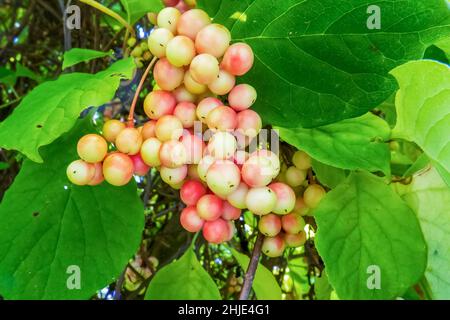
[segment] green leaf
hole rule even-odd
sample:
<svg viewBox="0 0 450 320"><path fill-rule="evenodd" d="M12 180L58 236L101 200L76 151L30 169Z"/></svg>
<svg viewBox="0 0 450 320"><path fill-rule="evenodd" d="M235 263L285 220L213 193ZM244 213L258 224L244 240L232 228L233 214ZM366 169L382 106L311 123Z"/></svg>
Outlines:
<svg viewBox="0 0 450 320"><path fill-rule="evenodd" d="M86 62L91 60L108 56L112 56L112 51L108 52L105 52L88 49L74 48L65 52L63 58L63 63L62 68L63 70L67 68L82 62Z"/></svg>
<svg viewBox="0 0 450 320"><path fill-rule="evenodd" d="M10 164L6 162L0 162L0 170L4 170L9 168L10 166Z"/></svg>
<svg viewBox="0 0 450 320"><path fill-rule="evenodd" d="M121 0L122 5L127 13L127 21L131 24L133 24L144 15L149 12L154 12L156 13L165 7L160 0Z"/></svg>
<svg viewBox="0 0 450 320"><path fill-rule="evenodd" d="M0 147L18 150L35 162L43 162L39 152L40 147L51 143L62 134L70 130L83 110L91 106L99 106L111 100L120 83L121 79L130 79L135 66L132 57L115 63L106 70L93 75L80 73L75 73L63 75L56 80L43 83L30 92L8 118L0 123Z"/></svg>
<svg viewBox="0 0 450 320"><path fill-rule="evenodd" d="M24 77L32 79L38 82L42 81L41 80L39 76L28 68L19 63L16 63L16 71L11 70L4 67L0 67L0 83L4 83L10 86L14 86L18 77Z"/></svg>
<svg viewBox="0 0 450 320"><path fill-rule="evenodd" d="M370 171L381 171L388 175L390 171L389 163L390 159L390 154L388 145L384 141L388 140L390 136L390 129L386 122L382 119L371 114L367 114L357 118L344 120L339 122L312 129L300 128L286 128L278 127L282 139L297 148L306 152L313 158L325 164L339 168L352 170L359 169L364 169Z"/></svg>
<svg viewBox="0 0 450 320"><path fill-rule="evenodd" d="M4 83L10 86L14 86L16 79L15 72L5 67L0 66L0 83Z"/></svg>
<svg viewBox="0 0 450 320"><path fill-rule="evenodd" d="M258 92L258 98L255 107L266 123L287 127L314 127L361 115L383 103L396 89L395 80L387 74L391 69L408 61L422 58L426 47L450 35L450 17L445 0L406 0L401 2L378 0L371 1L361 0L338 1L334 0L198 0L199 6L208 10L216 22L226 25L231 31L233 40L246 42L253 48L255 55L254 68L241 80L254 85ZM370 4L379 6L381 13L381 30L369 30L366 22L371 15L366 12Z"/></svg>
<svg viewBox="0 0 450 320"><path fill-rule="evenodd" d="M400 296L411 286L419 281L425 271L427 250L419 224L414 213L391 188L384 183L382 179L365 172L351 173L346 181L328 193L313 212L318 226L316 237L316 246L325 264L329 281L341 299L392 299ZM380 288L374 287L377 275L380 275Z"/></svg>
<svg viewBox="0 0 450 320"><path fill-rule="evenodd" d="M328 277L325 271L326 270L323 270L321 276L316 278L315 284L314 287L317 299L320 300L330 300L331 294L333 290L333 289L328 280Z"/></svg>
<svg viewBox="0 0 450 320"><path fill-rule="evenodd" d="M396 95L397 123L393 131L393 136L414 142L423 149L426 154L434 161L438 162L449 174L450 170L450 105L450 68L446 65L432 61L414 61L403 65L395 69L391 72L396 78L400 87Z"/></svg>
<svg viewBox="0 0 450 320"><path fill-rule="evenodd" d="M450 299L450 209L450 189L444 182L434 168L429 167L428 170L423 171L414 176L411 184L405 186L399 183L395 184L395 188L410 207L416 212L428 246L428 262L425 275L433 293L434 299Z"/></svg>
<svg viewBox="0 0 450 320"><path fill-rule="evenodd" d="M450 61L450 37L448 37L441 40L434 44L439 48L446 54L448 60L449 59Z"/></svg>
<svg viewBox="0 0 450 320"><path fill-rule="evenodd" d="M281 289L271 271L261 264L258 264L253 283L252 287L256 295L259 300L281 300L281 296L282 294ZM241 267L245 272L247 270L250 259L248 256L237 251L233 248L230 248L233 255L238 262Z"/></svg>
<svg viewBox="0 0 450 320"><path fill-rule="evenodd" d="M221 296L219 290L211 277L203 268L197 258L193 248L194 240L191 245L179 260L173 262L158 271L150 283L145 296L145 300L220 300Z"/></svg>
<svg viewBox="0 0 450 320"><path fill-rule="evenodd" d="M336 187L340 183L345 180L348 174L348 171L330 166L322 163L312 158L312 167L316 176L322 185L329 187L331 189Z"/></svg>
<svg viewBox="0 0 450 320"><path fill-rule="evenodd" d="M52 144L43 148L42 153L45 163L39 164L26 159L13 184L6 193L0 207L0 294L8 299L88 299L98 290L112 282L121 272L139 245L144 224L144 215L142 203L136 193L136 184L132 182L121 189L105 183L94 187L85 186L81 187L71 184L66 177L66 166L77 157L76 146L79 137L94 130L88 119L79 122L69 133L64 135ZM69 278L76 275L75 268L79 268L80 282L80 289L69 289L67 283L77 284Z"/></svg>

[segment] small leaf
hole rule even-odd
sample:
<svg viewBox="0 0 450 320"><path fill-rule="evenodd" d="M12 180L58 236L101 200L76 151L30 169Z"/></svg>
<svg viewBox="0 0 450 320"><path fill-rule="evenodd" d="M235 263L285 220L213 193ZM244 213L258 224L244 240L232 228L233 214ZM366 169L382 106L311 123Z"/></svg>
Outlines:
<svg viewBox="0 0 450 320"><path fill-rule="evenodd" d="M112 56L112 51L108 52L104 52L88 49L77 48L73 48L70 50L65 52L63 58L63 63L62 68L63 70L67 68L82 62L86 62L95 59L108 56Z"/></svg>
<svg viewBox="0 0 450 320"><path fill-rule="evenodd" d="M384 183L382 179L365 172L351 174L346 181L328 193L313 212L317 223L316 244L319 253L325 264L330 283L336 291L340 299L391 299L401 296L411 286L419 281L424 273L426 265L426 245L417 219L414 213L391 188Z"/></svg>
<svg viewBox="0 0 450 320"><path fill-rule="evenodd" d="M258 264L253 283L253 289L256 295L259 300L281 300L281 296L282 294L281 289L271 271L261 264ZM230 249L233 255L245 273L246 269L247 270L250 259L248 256L237 251L233 248Z"/></svg>
<svg viewBox="0 0 450 320"><path fill-rule="evenodd" d="M153 12L157 13L165 7L160 0L120 0L127 13L127 21L131 24L133 24L139 19L149 12Z"/></svg>
<svg viewBox="0 0 450 320"><path fill-rule="evenodd" d="M35 162L43 162L39 152L40 147L51 143L62 134L70 130L83 110L88 107L102 105L112 99L122 79L130 79L135 66L133 59L121 60L112 65L106 70L93 75L80 73L75 73L63 75L56 80L43 83L31 91L14 110L10 116L0 123L0 147L18 150Z"/></svg>
<svg viewBox="0 0 450 320"><path fill-rule="evenodd" d="M45 161L42 165L26 159L13 184L6 193L0 207L0 292L6 299L89 299L98 290L113 282L138 248L144 224L143 205L136 192L136 185L133 181L125 187L117 188L106 183L93 187L72 185L66 177L66 166L77 157L76 144L81 136L94 130L88 118L79 121L73 129L50 145L43 148L42 154ZM69 287L68 283L77 284L77 275L81 286L77 289Z"/></svg>
<svg viewBox="0 0 450 320"><path fill-rule="evenodd" d="M286 128L278 127L282 139L297 148L306 152L313 158L323 163L337 168L354 170L357 169L364 169L370 171L382 171L388 176L390 172L390 154L388 145L384 142L390 138L390 128L384 120L369 113L363 116L356 118L344 120L339 122L312 129L300 128Z"/></svg>
<svg viewBox="0 0 450 320"><path fill-rule="evenodd" d="M193 249L194 241L191 245L179 260L173 262L158 271L150 283L145 296L145 300L220 300L221 296L219 290L211 277L203 268L197 258Z"/></svg>

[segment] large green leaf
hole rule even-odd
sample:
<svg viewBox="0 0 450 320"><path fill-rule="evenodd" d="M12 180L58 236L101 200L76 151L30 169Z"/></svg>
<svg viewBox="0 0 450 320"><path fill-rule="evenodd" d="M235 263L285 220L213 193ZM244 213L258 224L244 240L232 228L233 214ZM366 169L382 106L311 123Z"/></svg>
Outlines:
<svg viewBox="0 0 450 320"><path fill-rule="evenodd" d="M271 271L261 264L258 264L254 279L252 286L257 298L260 300L281 300L281 296L282 294L281 289ZM248 256L239 252L232 248L230 248L233 255L243 270L246 271L250 260Z"/></svg>
<svg viewBox="0 0 450 320"><path fill-rule="evenodd" d="M81 111L90 106L99 106L109 101L113 98L122 78L130 79L135 67L133 59L129 58L117 62L106 70L93 75L80 73L75 73L63 75L56 80L43 83L28 94L10 116L0 124L0 147L7 149L14 149L20 151L33 161L43 162L39 152L39 148L52 142L62 134L70 130L79 116Z"/></svg>
<svg viewBox="0 0 450 320"><path fill-rule="evenodd" d="M78 48L72 48L72 49L64 53L63 62L62 68L63 70L67 68L82 62L86 62L95 59L112 55L112 51L108 52L105 52L88 49Z"/></svg>
<svg viewBox="0 0 450 320"><path fill-rule="evenodd" d="M445 0L368 1L364 0L285 0L281 1L265 0L198 0L199 5L207 10L217 22L225 24L229 28L235 41L243 41L252 46L255 54L254 67L242 80L255 86L259 94L255 107L267 123L289 127L313 127L360 115L384 102L396 89L395 80L387 74L393 68L410 60L422 58L424 50L430 45L450 34L450 15ZM366 27L370 15L366 11L370 5L379 5L381 12L381 30L370 30Z"/></svg>
<svg viewBox="0 0 450 320"><path fill-rule="evenodd" d="M313 212L318 226L316 237L317 248L324 261L329 279L331 284L341 299L391 299L400 296L412 285L418 282L423 275L426 265L426 245L417 219L414 213L391 188L384 183L382 179L365 172L351 174L346 181L328 193L319 205ZM377 275L376 268L380 271L380 288L369 286Z"/></svg>
<svg viewBox="0 0 450 320"><path fill-rule="evenodd" d="M390 138L390 129L387 123L382 119L371 114L367 114L358 118L348 119L335 123L311 129L301 128L286 128L278 127L281 138L290 144L306 152L313 158L325 164L339 168L346 169L365 169L371 171L381 171L388 175L390 171L389 163L390 159L389 146L384 142Z"/></svg>
<svg viewBox="0 0 450 320"><path fill-rule="evenodd" d="M160 0L121 0L122 5L127 13L127 21L131 24L133 24L144 15L149 12L159 12L164 6Z"/></svg>
<svg viewBox="0 0 450 320"><path fill-rule="evenodd" d="M221 296L219 290L211 277L203 268L197 258L193 247L194 241L189 248L180 259L171 263L158 271L150 283L145 296L145 300L220 300Z"/></svg>
<svg viewBox="0 0 450 320"><path fill-rule="evenodd" d="M414 61L403 65L395 69L391 72L396 78L399 83L400 88L396 94L397 123L393 131L393 136L412 141L419 145L430 158L435 161L450 174L450 69L447 65L432 61Z"/></svg>
<svg viewBox="0 0 450 320"><path fill-rule="evenodd" d="M77 157L76 146L79 137L94 130L87 119L78 123L72 130L50 145L43 148L42 153L45 163L39 164L26 159L19 174L5 196L0 206L0 294L8 299L87 299L114 280L124 268L128 260L138 248L144 224L144 216L142 203L136 193L136 186L134 182L122 188L117 188L105 183L95 187L72 185L66 177L66 166ZM80 289L68 289L67 282L71 275L76 276L72 268L80 268Z"/></svg>
<svg viewBox="0 0 450 320"><path fill-rule="evenodd" d="M348 174L348 171L330 166L322 163L314 159L312 161L312 167L317 178L321 184L326 186L330 188L330 189L334 188L338 185L343 181L344 181Z"/></svg>
<svg viewBox="0 0 450 320"><path fill-rule="evenodd" d="M396 184L396 188L406 202L416 213L419 219L428 247L428 262L425 274L432 291L435 299L450 299L450 193L450 189L443 181L435 169L429 167L428 170L424 170L413 177L412 183L408 185Z"/></svg>
<svg viewBox="0 0 450 320"><path fill-rule="evenodd" d="M449 60L450 58L450 36L448 37L443 39L437 42L435 45L443 51L446 55Z"/></svg>

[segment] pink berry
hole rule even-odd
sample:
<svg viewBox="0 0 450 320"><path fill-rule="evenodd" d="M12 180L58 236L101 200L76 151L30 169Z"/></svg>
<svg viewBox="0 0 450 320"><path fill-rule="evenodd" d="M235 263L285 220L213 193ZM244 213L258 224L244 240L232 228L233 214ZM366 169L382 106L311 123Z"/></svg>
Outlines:
<svg viewBox="0 0 450 320"><path fill-rule="evenodd" d="M222 218L226 220L238 220L241 214L241 210L240 209L235 207L228 202L229 201L224 201L223 203L223 207Z"/></svg>
<svg viewBox="0 0 450 320"><path fill-rule="evenodd" d="M254 58L253 52L250 46L244 43L235 43L228 48L225 53L222 62L221 67L236 76L241 76L248 72L251 68L253 66Z"/></svg>
<svg viewBox="0 0 450 320"><path fill-rule="evenodd" d="M206 194L201 197L198 201L196 206L199 216L203 219L208 221L212 221L217 219L221 216L223 207L223 200L215 195L211 194Z"/></svg>
<svg viewBox="0 0 450 320"><path fill-rule="evenodd" d="M201 230L203 226L205 221L199 217L195 206L188 206L182 210L180 217L180 222L184 229L190 232L197 232Z"/></svg>
<svg viewBox="0 0 450 320"><path fill-rule="evenodd" d="M206 221L203 227L203 235L205 239L210 243L218 244L227 241L228 238L230 238L230 226L227 221L220 218L212 221Z"/></svg>
<svg viewBox="0 0 450 320"><path fill-rule="evenodd" d="M180 195L181 199L185 204L189 206L193 206L197 204L198 200L204 195L206 194L206 188L201 182L194 180L187 180L183 185L180 190Z"/></svg>

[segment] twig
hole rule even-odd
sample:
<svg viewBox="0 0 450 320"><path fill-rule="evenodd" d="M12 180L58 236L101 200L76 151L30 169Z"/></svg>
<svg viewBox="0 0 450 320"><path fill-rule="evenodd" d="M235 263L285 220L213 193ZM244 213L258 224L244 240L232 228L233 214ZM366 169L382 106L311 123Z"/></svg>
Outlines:
<svg viewBox="0 0 450 320"><path fill-rule="evenodd" d="M248 300L257 268L258 267L259 259L261 252L264 236L262 233L258 233L258 234L253 250L250 262L244 278L244 283L238 300Z"/></svg>
<svg viewBox="0 0 450 320"><path fill-rule="evenodd" d="M116 283L115 289L114 300L121 300L121 291L125 278L125 276L128 265L127 264L127 268L126 266L125 269L121 274Z"/></svg>

